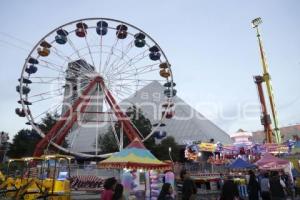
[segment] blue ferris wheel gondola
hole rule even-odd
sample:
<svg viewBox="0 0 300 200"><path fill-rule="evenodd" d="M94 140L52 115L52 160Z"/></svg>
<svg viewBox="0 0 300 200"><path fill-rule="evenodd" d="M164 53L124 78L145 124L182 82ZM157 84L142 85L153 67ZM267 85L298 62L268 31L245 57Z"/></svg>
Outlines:
<svg viewBox="0 0 300 200"><path fill-rule="evenodd" d="M146 43L145 38L146 37L145 34L144 34L140 32L140 33L135 34L134 36L135 40L134 42L135 46L139 48L144 47Z"/></svg>
<svg viewBox="0 0 300 200"><path fill-rule="evenodd" d="M25 105L32 105L32 103L28 101L23 99L24 106ZM17 102L20 104L22 104L22 101L20 100Z"/></svg>
<svg viewBox="0 0 300 200"><path fill-rule="evenodd" d="M60 29L56 31L57 35L55 37L55 41L59 44L64 44L68 41L67 36L68 36L68 32L67 31L63 29Z"/></svg>
<svg viewBox="0 0 300 200"><path fill-rule="evenodd" d="M25 117L26 115L25 110L23 109L17 108L16 107L15 112L19 117ZM26 110L29 115L30 113L30 111L28 110Z"/></svg>
<svg viewBox="0 0 300 200"><path fill-rule="evenodd" d="M96 31L98 35L106 35L108 31L108 24L107 22L102 20L102 21L97 22L97 26Z"/></svg>
<svg viewBox="0 0 300 200"><path fill-rule="evenodd" d="M32 81L28 79L23 77L23 81L22 82L26 84L31 84L32 82ZM21 78L19 78L18 81L21 82Z"/></svg>
<svg viewBox="0 0 300 200"><path fill-rule="evenodd" d="M164 87L171 87L171 86L175 87L176 85L176 83L174 82L170 83L172 82L168 82L164 84Z"/></svg>
<svg viewBox="0 0 300 200"><path fill-rule="evenodd" d="M164 94L168 97L172 97L176 96L177 92L177 90L173 89L171 94L171 89L167 88L169 89L165 89L164 92Z"/></svg>
<svg viewBox="0 0 300 200"><path fill-rule="evenodd" d="M155 45L149 48L150 53L149 56L151 60L156 61L160 59L161 55L160 51L159 53L160 49Z"/></svg>
<svg viewBox="0 0 300 200"><path fill-rule="evenodd" d="M28 63L33 64L38 64L39 63L37 59L31 57L28 59Z"/></svg>
<svg viewBox="0 0 300 200"><path fill-rule="evenodd" d="M37 72L38 68L36 66L32 65L31 65L25 69L25 73L26 72L29 74L33 74Z"/></svg>
<svg viewBox="0 0 300 200"><path fill-rule="evenodd" d="M26 86L22 86L21 88L18 84L18 86L16 86L16 91L20 93L22 87L22 94L26 95L27 94L30 92L30 88Z"/></svg>

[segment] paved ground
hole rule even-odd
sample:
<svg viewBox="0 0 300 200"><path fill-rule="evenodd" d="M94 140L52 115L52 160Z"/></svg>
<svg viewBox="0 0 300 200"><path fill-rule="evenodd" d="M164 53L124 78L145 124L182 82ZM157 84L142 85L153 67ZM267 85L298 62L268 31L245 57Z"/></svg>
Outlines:
<svg viewBox="0 0 300 200"><path fill-rule="evenodd" d="M79 191L81 192L74 191L73 193L72 191L71 198L73 200L99 200L100 198L100 194L96 193L88 192Z"/></svg>

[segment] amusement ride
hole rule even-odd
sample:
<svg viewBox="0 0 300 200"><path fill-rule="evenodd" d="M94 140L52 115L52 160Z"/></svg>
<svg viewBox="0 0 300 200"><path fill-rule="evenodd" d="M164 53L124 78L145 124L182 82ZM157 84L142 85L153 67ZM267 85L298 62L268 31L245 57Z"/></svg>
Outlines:
<svg viewBox="0 0 300 200"><path fill-rule="evenodd" d="M103 133L104 127L110 126L113 131L115 140L118 146L122 149L123 137L124 132L131 142L136 138L143 142L155 134L164 120L173 117L174 111L172 99L176 94L171 66L165 54L159 45L147 33L135 26L122 21L106 18L87 18L70 22L56 28L44 36L33 48L26 59L19 80L19 85L15 88L20 95L19 103L22 108L16 108L15 112L18 116L28 118L28 123L42 138L35 148L34 156L40 156L46 153L50 144L63 152L85 158L108 156L101 154L98 146L99 134ZM137 91L153 81L157 81L165 87L164 96L165 101L158 110L160 114L150 133L146 135L142 135L132 122L129 116L122 110L127 109L121 106L125 99L134 96ZM94 127L95 137L95 147L93 152L79 152L70 148L74 142L87 126ZM45 133L38 127L46 113L57 113L60 117L49 132ZM121 126L120 133L116 131L115 126L116 122ZM68 140L69 148L63 146L64 140Z"/></svg>

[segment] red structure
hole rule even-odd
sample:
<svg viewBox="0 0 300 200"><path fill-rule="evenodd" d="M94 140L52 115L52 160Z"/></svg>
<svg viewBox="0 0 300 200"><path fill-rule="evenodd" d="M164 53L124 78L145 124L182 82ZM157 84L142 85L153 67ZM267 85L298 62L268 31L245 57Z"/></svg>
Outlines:
<svg viewBox="0 0 300 200"><path fill-rule="evenodd" d="M139 132L131 125L130 120L126 114L122 112L121 108L119 106L109 90L106 87L102 77L96 76L87 86L83 91L78 99L74 103L71 108L66 111L65 113L56 123L46 135L37 145L34 152L34 156L40 156L44 153L44 149L45 149L51 141L59 145L61 145L69 132L73 126L78 120L78 111L84 114L91 99L90 92L94 90L96 87L100 86L104 94L104 96L110 107L112 111L116 117L118 122L123 125L123 130L131 142L136 138L141 142L141 138Z"/></svg>
<svg viewBox="0 0 300 200"><path fill-rule="evenodd" d="M262 76L254 76L254 82L255 82L257 86L258 94L261 106L261 110L262 114L261 119L261 123L264 127L265 136L267 143L272 143L272 134L271 119L269 113L268 115L266 104L263 90L262 85L262 83L264 80Z"/></svg>

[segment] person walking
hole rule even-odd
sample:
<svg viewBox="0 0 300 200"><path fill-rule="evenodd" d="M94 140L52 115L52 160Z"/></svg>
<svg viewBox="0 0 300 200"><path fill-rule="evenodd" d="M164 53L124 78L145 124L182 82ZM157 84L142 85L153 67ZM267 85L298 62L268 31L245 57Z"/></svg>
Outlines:
<svg viewBox="0 0 300 200"><path fill-rule="evenodd" d="M280 179L279 175L277 171L275 171L270 179L270 187L271 199L274 200L284 200L285 198L285 193L284 191L286 186L285 185L284 181Z"/></svg>
<svg viewBox="0 0 300 200"><path fill-rule="evenodd" d="M183 180L182 191L182 200L192 200L196 199L197 189L197 188L194 182L190 177L189 173L185 170L182 170L180 174L181 179Z"/></svg>
<svg viewBox="0 0 300 200"><path fill-rule="evenodd" d="M259 200L259 193L260 187L255 175L253 171L251 169L249 172L249 181L247 189L248 189L249 200Z"/></svg>
<svg viewBox="0 0 300 200"><path fill-rule="evenodd" d="M271 199L270 194L270 186L269 177L269 173L265 173L263 178L262 178L260 182L261 196L263 200L269 200Z"/></svg>
<svg viewBox="0 0 300 200"><path fill-rule="evenodd" d="M124 188L122 184L118 183L115 187L114 193L112 199L113 200L125 200L124 193L123 195Z"/></svg>
<svg viewBox="0 0 300 200"><path fill-rule="evenodd" d="M103 186L104 186L104 189L102 193L101 194L101 200L112 200L114 194L114 190L117 184L117 180L113 177L106 179Z"/></svg>
<svg viewBox="0 0 300 200"><path fill-rule="evenodd" d="M160 193L157 200L174 200L174 198L172 196L173 192L173 188L171 184L169 183L164 183L163 185Z"/></svg>
<svg viewBox="0 0 300 200"><path fill-rule="evenodd" d="M222 188L221 195L219 199L220 200L239 200L240 198L237 184L235 184L232 178L233 177L228 177L228 178L224 183L224 184Z"/></svg>

